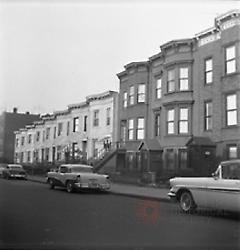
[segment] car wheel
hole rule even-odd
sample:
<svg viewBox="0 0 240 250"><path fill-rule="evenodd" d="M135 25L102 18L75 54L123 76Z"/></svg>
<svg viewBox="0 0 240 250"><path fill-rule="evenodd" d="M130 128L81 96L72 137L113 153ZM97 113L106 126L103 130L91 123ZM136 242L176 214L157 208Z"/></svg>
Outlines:
<svg viewBox="0 0 240 250"><path fill-rule="evenodd" d="M54 183L52 179L49 179L49 181L50 189L54 189L55 185L54 187Z"/></svg>
<svg viewBox="0 0 240 250"><path fill-rule="evenodd" d="M183 191L180 196L179 205L180 203L180 208L186 213L190 213L194 212L195 208L196 210L196 206L195 204L192 196L190 192L186 191Z"/></svg>
<svg viewBox="0 0 240 250"><path fill-rule="evenodd" d="M68 181L66 185L67 191L68 193L72 193L74 190L73 182L69 181Z"/></svg>

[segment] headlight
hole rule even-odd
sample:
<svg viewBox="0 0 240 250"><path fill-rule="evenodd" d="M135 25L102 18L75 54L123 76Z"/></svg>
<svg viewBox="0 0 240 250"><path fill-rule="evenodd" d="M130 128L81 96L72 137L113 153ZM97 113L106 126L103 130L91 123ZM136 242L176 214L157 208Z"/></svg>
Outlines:
<svg viewBox="0 0 240 250"><path fill-rule="evenodd" d="M76 181L80 183L81 181L81 180L80 176L77 176Z"/></svg>

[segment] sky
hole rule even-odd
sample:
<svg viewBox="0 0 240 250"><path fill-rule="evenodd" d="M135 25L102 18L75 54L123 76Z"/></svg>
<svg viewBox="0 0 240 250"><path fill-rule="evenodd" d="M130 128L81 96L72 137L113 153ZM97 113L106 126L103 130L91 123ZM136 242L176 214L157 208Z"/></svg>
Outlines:
<svg viewBox="0 0 240 250"><path fill-rule="evenodd" d="M214 25L214 17L233 9L240 9L240 2L236 0L191 0L90 0L0 0L0 111L11 111L15 107L21 112L39 113L43 114L66 109L69 104L85 101L86 96L110 90L119 91L119 81L116 74L124 70L124 65L134 61L146 61L150 57L160 52L159 46L173 39L192 38L196 34Z"/></svg>

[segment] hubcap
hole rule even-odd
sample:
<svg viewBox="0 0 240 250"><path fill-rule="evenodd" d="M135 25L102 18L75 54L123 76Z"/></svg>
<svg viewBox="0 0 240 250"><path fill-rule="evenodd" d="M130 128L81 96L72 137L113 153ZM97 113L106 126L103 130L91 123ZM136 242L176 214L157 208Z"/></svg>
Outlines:
<svg viewBox="0 0 240 250"><path fill-rule="evenodd" d="M191 198L189 194L185 193L184 193L181 198L181 207L184 208L182 209L186 211L190 209L191 205Z"/></svg>

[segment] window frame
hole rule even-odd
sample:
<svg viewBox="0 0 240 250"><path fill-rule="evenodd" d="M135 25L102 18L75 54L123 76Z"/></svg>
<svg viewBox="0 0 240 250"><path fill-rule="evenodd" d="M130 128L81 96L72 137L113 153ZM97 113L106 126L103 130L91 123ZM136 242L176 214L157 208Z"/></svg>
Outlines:
<svg viewBox="0 0 240 250"><path fill-rule="evenodd" d="M179 69L179 91L188 91L190 89L189 86L189 67L187 66L180 66ZM182 89L181 86L182 81L186 81L187 79L187 89ZM181 70L184 70L182 69L187 69L187 77L181 75Z"/></svg>
<svg viewBox="0 0 240 250"><path fill-rule="evenodd" d="M137 103L145 103L146 99L146 84L144 83L140 83L139 85L138 83L137 92ZM142 90L141 90L141 86L144 87L142 92ZM144 100L141 100L142 99Z"/></svg>
<svg viewBox="0 0 240 250"><path fill-rule="evenodd" d="M154 116L154 122L155 120L154 125L154 135L155 137L159 137L161 134L161 117L160 113L155 113Z"/></svg>
<svg viewBox="0 0 240 250"><path fill-rule="evenodd" d="M155 95L156 99L161 99L162 97L162 76L160 79L159 77L156 81L156 90Z"/></svg>
<svg viewBox="0 0 240 250"><path fill-rule="evenodd" d="M129 105L134 105L134 96L135 92L134 94L135 90L134 85L131 85L129 88L129 96L128 97L129 101Z"/></svg>
<svg viewBox="0 0 240 250"><path fill-rule="evenodd" d="M173 67L172 69L168 69L167 72L167 93L172 93L176 91L176 82L175 84L176 76L175 70ZM169 79L169 73L172 72L173 72L173 79ZM173 88L172 90L170 90L169 86L171 86L172 84Z"/></svg>
<svg viewBox="0 0 240 250"><path fill-rule="evenodd" d="M128 95L127 91L124 91L123 94L123 108L127 108L128 104Z"/></svg>
<svg viewBox="0 0 240 250"><path fill-rule="evenodd" d="M189 134L189 118L190 108L188 107L179 107L179 112L178 127L178 134ZM187 119L185 119L181 118L181 110L184 110L182 109L187 110ZM187 132L181 132L181 125L183 122L184 124L187 123Z"/></svg>
<svg viewBox="0 0 240 250"><path fill-rule="evenodd" d="M204 102L204 131L211 131L213 128L213 102L212 100L208 100ZM208 105L211 104L211 109L209 110L211 110L210 114L208 114L208 110L207 105ZM210 120L211 127L208 126Z"/></svg>
<svg viewBox="0 0 240 250"><path fill-rule="evenodd" d="M73 132L79 132L79 117L77 116L78 117L74 117L73 120Z"/></svg>
<svg viewBox="0 0 240 250"><path fill-rule="evenodd" d="M137 120L136 135L136 139L139 140L143 140L145 137L145 133L144 135L145 131L145 118L143 117L138 117ZM139 126L140 122L141 119L142 121L142 127ZM142 137L138 136L141 135L138 133L142 132Z"/></svg>
<svg viewBox="0 0 240 250"><path fill-rule="evenodd" d="M227 75L231 74L236 73L237 69L237 60L236 62L237 57L236 53L237 49L236 48L236 44L232 44L225 47L225 74ZM233 47L234 47L234 57L229 59L227 57L227 50ZM232 63L230 62L234 62L234 71L228 72L229 63Z"/></svg>
<svg viewBox="0 0 240 250"><path fill-rule="evenodd" d="M176 111L175 113L175 108L170 108L168 109L167 110L167 135L174 135L175 133L175 115ZM170 113L168 112L173 111L173 119L171 120L169 120L169 115ZM169 133L169 125L172 124L173 126L173 132L171 133Z"/></svg>
<svg viewBox="0 0 240 250"><path fill-rule="evenodd" d="M238 110L237 95L237 93L230 93L226 95L226 100L225 98L226 102L225 104L226 120L226 126L228 127L237 126L238 122L238 113L237 115ZM230 97L231 96L235 96L235 102L236 108L232 109L228 109L228 97ZM228 115L231 112L235 112L236 114L235 113L236 123L234 124L229 124Z"/></svg>
<svg viewBox="0 0 240 250"><path fill-rule="evenodd" d="M129 140L134 140L134 119L132 118L133 119L129 119L128 122L128 140L131 141ZM132 125L131 127L129 126ZM131 139L130 137L131 134Z"/></svg>
<svg viewBox="0 0 240 250"><path fill-rule="evenodd" d="M209 58L205 58L204 61L204 83L205 85L209 85L213 84L213 57L207 57ZM207 66L207 62L210 61L211 61L211 69L208 69ZM208 77L207 77L210 73L211 75L211 81L209 82L207 81Z"/></svg>
<svg viewBox="0 0 240 250"><path fill-rule="evenodd" d="M93 125L94 127L98 127L99 125L99 110L94 110L93 113Z"/></svg>

